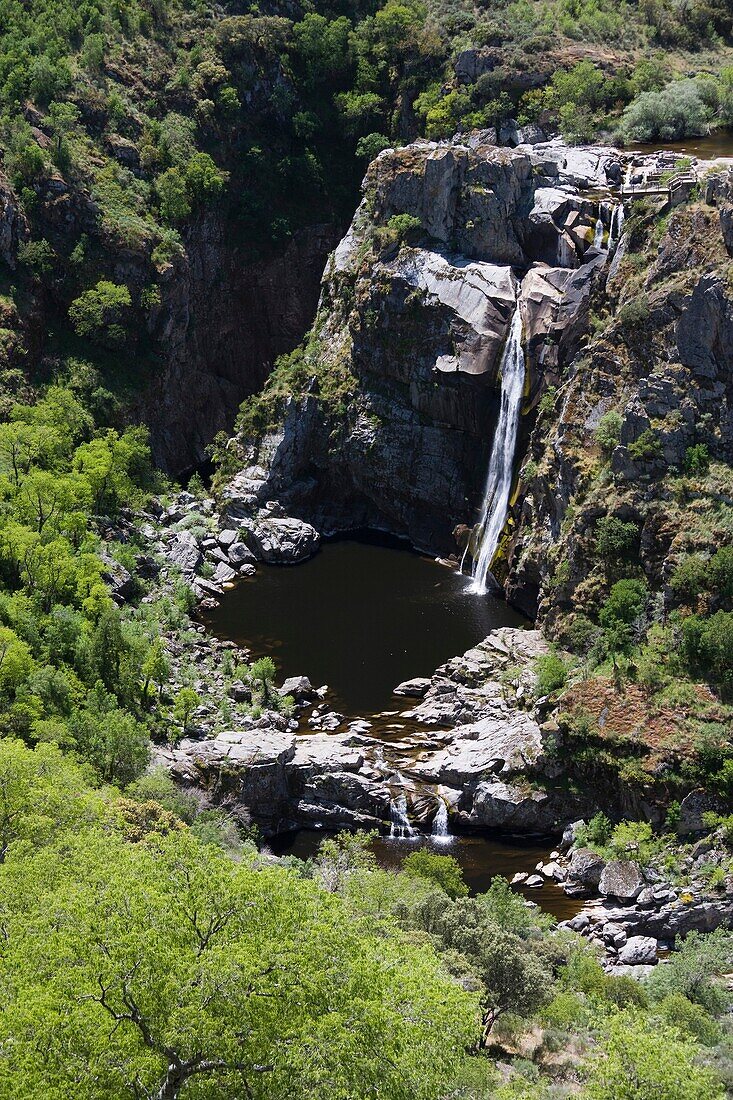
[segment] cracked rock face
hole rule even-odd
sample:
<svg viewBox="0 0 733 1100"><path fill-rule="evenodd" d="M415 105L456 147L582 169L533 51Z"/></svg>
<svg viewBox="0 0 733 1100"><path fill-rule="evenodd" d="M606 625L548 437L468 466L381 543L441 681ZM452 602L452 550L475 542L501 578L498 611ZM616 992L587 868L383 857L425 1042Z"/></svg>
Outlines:
<svg viewBox="0 0 733 1100"><path fill-rule="evenodd" d="M314 335L320 357L316 373L349 370L354 387L346 408L334 413L319 396L319 384L287 403L279 427L256 441L241 440L249 458L230 486L230 496L255 510L276 499L287 513L307 520L324 533L365 526L388 529L432 553L453 551L452 531L457 524L474 524L481 501L498 405L500 360L515 308L522 310L528 372L523 441L544 388L557 382L561 366L575 350L590 295L607 262L608 252L593 245L601 187L610 203L607 170L618 154L611 150L580 151L552 145L512 150L474 143L438 144L426 142L381 154L367 172L364 201L327 267ZM375 235L397 214L420 219L419 244L374 248Z"/></svg>

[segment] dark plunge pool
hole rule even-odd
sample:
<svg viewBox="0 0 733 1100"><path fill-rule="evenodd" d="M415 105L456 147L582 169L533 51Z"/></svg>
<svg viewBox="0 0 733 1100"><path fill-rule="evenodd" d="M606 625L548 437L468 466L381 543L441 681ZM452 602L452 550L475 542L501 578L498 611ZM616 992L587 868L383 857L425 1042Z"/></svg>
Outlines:
<svg viewBox="0 0 733 1100"><path fill-rule="evenodd" d="M281 676L307 674L314 686L329 685L334 703L348 714L367 714L398 706L401 701L391 693L399 682L415 676L429 676L439 664L471 647L500 625L527 625L524 619L499 598L469 594L467 578L397 543L385 545L382 538L368 536L327 541L315 557L295 567L259 566L255 577L241 581L224 595L218 608L205 612L204 621L214 634L250 648L254 656L272 655Z"/></svg>

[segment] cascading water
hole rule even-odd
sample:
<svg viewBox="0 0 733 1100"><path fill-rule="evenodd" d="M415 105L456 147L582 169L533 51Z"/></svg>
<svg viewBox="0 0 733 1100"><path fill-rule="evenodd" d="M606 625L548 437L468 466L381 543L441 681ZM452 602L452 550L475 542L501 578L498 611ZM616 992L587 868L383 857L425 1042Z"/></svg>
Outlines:
<svg viewBox="0 0 733 1100"><path fill-rule="evenodd" d="M512 482L520 410L524 387L525 365L522 343L522 319L519 301L517 303L500 365L501 381L501 406L491 450L483 507L479 553L474 563L473 580L470 591L479 594L487 593L487 578L506 519Z"/></svg>
<svg viewBox="0 0 733 1100"><path fill-rule="evenodd" d="M390 831L390 838L397 839L405 839L414 837L417 831L411 826L408 815L407 800L405 794L401 794L392 799L390 806L390 816L391 820Z"/></svg>
<svg viewBox="0 0 733 1100"><path fill-rule="evenodd" d="M449 843L452 838L449 829L448 805L444 799L439 797L436 812L433 820L431 834L434 841L443 844Z"/></svg>
<svg viewBox="0 0 733 1100"><path fill-rule="evenodd" d="M625 211L623 203L619 202L614 208L612 213L608 245L609 249L620 240L622 234L625 217Z"/></svg>
<svg viewBox="0 0 733 1100"><path fill-rule="evenodd" d="M601 204L599 211L599 215L596 223L593 243L593 247L597 249L601 249L603 245L603 241L605 228L603 218L604 204Z"/></svg>

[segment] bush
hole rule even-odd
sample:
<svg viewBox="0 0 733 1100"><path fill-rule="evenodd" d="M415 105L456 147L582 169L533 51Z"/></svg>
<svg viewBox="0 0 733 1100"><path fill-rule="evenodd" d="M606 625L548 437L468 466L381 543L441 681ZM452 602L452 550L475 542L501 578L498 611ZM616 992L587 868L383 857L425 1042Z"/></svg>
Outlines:
<svg viewBox="0 0 733 1100"><path fill-rule="evenodd" d="M620 125L620 133L626 141L650 142L656 140L677 141L690 137L702 136L708 133L712 113L705 102L699 83L693 80L682 80L670 84L662 90L642 92L624 111Z"/></svg>
<svg viewBox="0 0 733 1100"><path fill-rule="evenodd" d="M673 572L670 579L670 586L676 599L683 601L690 605L694 604L706 588L709 574L709 563L701 554L694 554L686 557Z"/></svg>
<svg viewBox="0 0 733 1100"><path fill-rule="evenodd" d="M651 463L663 457L663 450L661 442L656 432L649 428L642 432L638 439L631 443L628 448L630 456L636 461L644 463Z"/></svg>
<svg viewBox="0 0 733 1100"><path fill-rule="evenodd" d="M624 579L615 583L599 614L599 622L605 628L610 628L619 623L631 625L637 620L644 610L648 596L648 588L644 581L632 579Z"/></svg>
<svg viewBox="0 0 733 1100"><path fill-rule="evenodd" d="M464 897L468 895L468 887L464 881L461 867L452 856L436 854L425 847L409 854L404 861L403 870L407 875L424 879L435 884L451 898Z"/></svg>
<svg viewBox="0 0 733 1100"><path fill-rule="evenodd" d="M619 443L623 421L618 411L612 410L602 416L595 431L596 442L607 458Z"/></svg>
<svg viewBox="0 0 733 1100"><path fill-rule="evenodd" d="M704 475L709 472L710 464L710 458L708 449L705 444L697 444L686 449L684 464L685 472L690 475Z"/></svg>
<svg viewBox="0 0 733 1100"><path fill-rule="evenodd" d="M564 687L567 680L568 670L560 656L554 653L549 653L539 657L535 663L536 683L536 695L541 696L550 695Z"/></svg>
<svg viewBox="0 0 733 1100"><path fill-rule="evenodd" d="M126 325L131 305L131 296L127 287L101 279L94 288L86 291L73 301L69 309L69 317L76 333L106 347L115 348L125 343L127 336Z"/></svg>
<svg viewBox="0 0 733 1100"><path fill-rule="evenodd" d="M639 532L637 525L629 521L624 521L617 517L608 515L601 518L598 522L596 528L596 551L603 562L607 565L615 565L632 554L638 540Z"/></svg>
<svg viewBox="0 0 733 1100"><path fill-rule="evenodd" d="M695 615L683 620L682 629L684 651L690 664L720 685L727 694L733 689L733 613L718 611L708 619Z"/></svg>
<svg viewBox="0 0 733 1100"><path fill-rule="evenodd" d="M634 330L637 326L642 325L648 320L650 313L649 301L645 294L639 294L638 296L622 305L618 312L618 320L625 329L630 330Z"/></svg>

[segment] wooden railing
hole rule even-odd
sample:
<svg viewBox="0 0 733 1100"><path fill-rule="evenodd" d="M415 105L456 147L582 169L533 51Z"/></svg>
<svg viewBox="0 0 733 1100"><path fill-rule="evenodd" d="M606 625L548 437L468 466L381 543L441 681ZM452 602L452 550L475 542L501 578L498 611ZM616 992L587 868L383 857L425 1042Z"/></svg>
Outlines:
<svg viewBox="0 0 733 1100"><path fill-rule="evenodd" d="M696 174L691 168L676 173L666 179L662 178L667 173L657 172L649 172L641 183L624 183L621 187L621 197L631 199L648 195L666 195L669 201L673 201L675 194L686 189L691 190L699 182Z"/></svg>

